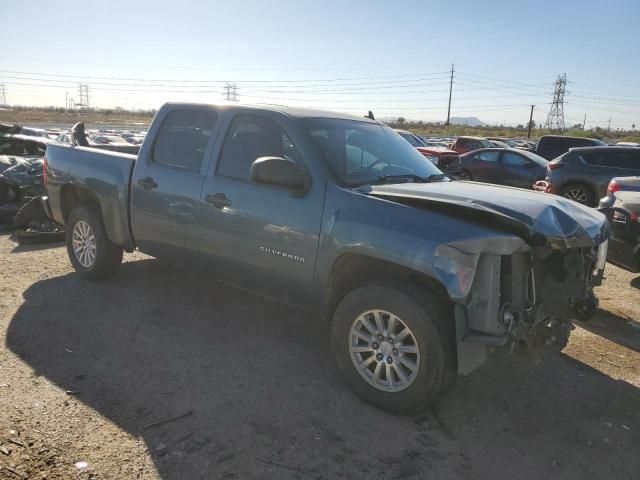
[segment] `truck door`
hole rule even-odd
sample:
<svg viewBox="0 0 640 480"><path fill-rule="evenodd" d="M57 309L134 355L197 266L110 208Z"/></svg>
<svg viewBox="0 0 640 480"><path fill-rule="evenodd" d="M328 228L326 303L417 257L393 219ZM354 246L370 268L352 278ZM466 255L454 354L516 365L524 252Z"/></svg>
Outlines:
<svg viewBox="0 0 640 480"><path fill-rule="evenodd" d="M304 159L315 154L302 134L291 120L270 112L258 113L237 113L231 120L223 141L215 154L218 160L205 180L199 208L199 248L212 263L220 276L232 283L292 304L305 305L309 301L313 279L324 199L326 177L318 172L320 166ZM275 156L290 159L312 175L311 185L306 193L296 196L285 188L253 183L250 179L250 167L255 160L264 156Z"/></svg>
<svg viewBox="0 0 640 480"><path fill-rule="evenodd" d="M153 142L142 149L135 165L131 189L131 222L134 238L140 250L157 257L183 262L192 258L197 252L197 221L196 212L207 167L205 159L209 158L218 114L212 107L199 106L179 107L169 106L160 111L154 125L160 124L155 130L148 133Z"/></svg>

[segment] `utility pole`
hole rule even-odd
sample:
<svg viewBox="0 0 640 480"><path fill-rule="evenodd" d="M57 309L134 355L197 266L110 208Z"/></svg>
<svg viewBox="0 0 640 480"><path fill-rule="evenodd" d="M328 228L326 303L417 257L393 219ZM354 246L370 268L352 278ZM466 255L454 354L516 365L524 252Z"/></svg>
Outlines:
<svg viewBox="0 0 640 480"><path fill-rule="evenodd" d="M448 106L448 111L447 115L446 126L450 126L450 114L451 106L452 94L452 90L454 71L454 65L452 62L450 81L450 88Z"/></svg>
<svg viewBox="0 0 640 480"><path fill-rule="evenodd" d="M562 132L565 130L564 112L563 108L567 82L566 73L561 76L558 76L555 85L552 105L545 123L545 128Z"/></svg>
<svg viewBox="0 0 640 480"><path fill-rule="evenodd" d="M236 83L232 83L226 82L225 86L223 87L224 89L223 98L228 101L238 101L237 94L237 85Z"/></svg>
<svg viewBox="0 0 640 480"><path fill-rule="evenodd" d="M529 139L531 136L532 125L533 121L532 120L534 108L534 105L531 105L530 115L530 119L528 125L528 131L527 138Z"/></svg>
<svg viewBox="0 0 640 480"><path fill-rule="evenodd" d="M90 109L89 94L89 89L88 84L79 84L78 86L79 102L74 102L74 106L80 109Z"/></svg>
<svg viewBox="0 0 640 480"><path fill-rule="evenodd" d="M6 93L5 86L4 84L0 84L0 105L7 105L6 97Z"/></svg>
<svg viewBox="0 0 640 480"><path fill-rule="evenodd" d="M582 127L583 131L585 131L586 125L586 113L585 113L583 122Z"/></svg>
<svg viewBox="0 0 640 480"><path fill-rule="evenodd" d="M65 112L68 111L68 92L69 91L65 92Z"/></svg>
<svg viewBox="0 0 640 480"><path fill-rule="evenodd" d="M608 121L608 126L607 130L610 131L611 120L611 116Z"/></svg>

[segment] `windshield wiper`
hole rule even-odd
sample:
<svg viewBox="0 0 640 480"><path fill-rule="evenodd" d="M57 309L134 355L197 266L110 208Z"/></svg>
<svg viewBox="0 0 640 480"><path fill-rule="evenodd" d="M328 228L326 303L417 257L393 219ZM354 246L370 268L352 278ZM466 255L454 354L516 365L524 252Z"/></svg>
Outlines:
<svg viewBox="0 0 640 480"><path fill-rule="evenodd" d="M445 178L444 174L433 174L426 177L422 177L418 175L412 174L398 174L396 175L389 175L379 176L376 180L370 183L376 184L395 183L401 183L400 181L419 183L425 183L441 181Z"/></svg>

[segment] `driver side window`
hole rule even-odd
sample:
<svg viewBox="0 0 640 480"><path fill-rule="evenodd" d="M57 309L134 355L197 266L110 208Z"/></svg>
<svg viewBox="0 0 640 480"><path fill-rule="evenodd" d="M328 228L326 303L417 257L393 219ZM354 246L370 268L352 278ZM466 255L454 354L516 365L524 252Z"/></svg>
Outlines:
<svg viewBox="0 0 640 480"><path fill-rule="evenodd" d="M366 134L353 130L345 130L346 142L347 174L351 174L358 171L371 167L380 159L369 151L364 149L367 144Z"/></svg>
<svg viewBox="0 0 640 480"><path fill-rule="evenodd" d="M272 156L284 158L294 161L298 165L302 164L302 157L290 138L280 126L273 120L256 115L238 115L234 119L226 135L216 174L244 181L250 181L250 167L257 158L268 156Z"/></svg>

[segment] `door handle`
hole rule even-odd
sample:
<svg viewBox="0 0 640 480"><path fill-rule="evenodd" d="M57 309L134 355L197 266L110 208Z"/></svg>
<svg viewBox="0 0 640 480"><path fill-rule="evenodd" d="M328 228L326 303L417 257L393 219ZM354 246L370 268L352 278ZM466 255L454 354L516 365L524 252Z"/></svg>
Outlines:
<svg viewBox="0 0 640 480"><path fill-rule="evenodd" d="M158 187L158 185L154 180L154 179L150 177L145 177L147 178L139 179L138 181L138 185L142 187L146 190L150 190L154 189Z"/></svg>
<svg viewBox="0 0 640 480"><path fill-rule="evenodd" d="M206 201L216 207L221 209L227 207L231 205L231 201L228 199L224 193L218 193L206 195Z"/></svg>

